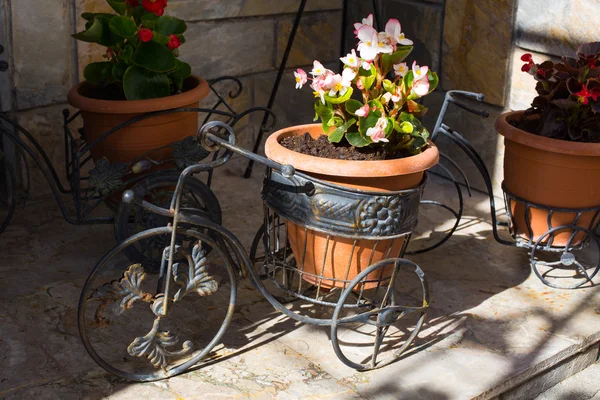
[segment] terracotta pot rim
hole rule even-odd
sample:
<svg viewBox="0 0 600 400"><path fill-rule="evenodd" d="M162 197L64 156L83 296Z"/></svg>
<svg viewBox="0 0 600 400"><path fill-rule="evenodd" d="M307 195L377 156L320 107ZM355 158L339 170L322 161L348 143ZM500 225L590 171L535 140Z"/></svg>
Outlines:
<svg viewBox="0 0 600 400"><path fill-rule="evenodd" d="M334 169L336 176L349 177L383 177L405 175L424 171L436 165L439 160L439 151L433 142L428 141L429 147L422 153L414 156L390 160L366 161L341 160L317 157L296 152L283 147L279 142L285 137L295 134L301 134L312 129L320 128L321 124L311 124L297 125L279 130L270 135L265 144L265 152L268 158L283 164L289 164L301 171L331 176Z"/></svg>
<svg viewBox="0 0 600 400"><path fill-rule="evenodd" d="M508 139L521 144L534 148L550 152L570 155L591 156L600 156L600 143L578 142L574 142L544 137L527 132L513 126L507 121L512 121L520 118L525 111L512 111L500 115L495 122L495 128L498 133Z"/></svg>
<svg viewBox="0 0 600 400"><path fill-rule="evenodd" d="M86 111L100 113L121 114L142 113L172 109L190 105L208 96L210 88L206 80L195 75L189 77L195 80L199 83L192 89L180 94L155 99L139 100L105 100L95 99L83 96L80 92L91 84L86 81L81 82L71 88L68 94L68 103L72 106L81 110Z"/></svg>

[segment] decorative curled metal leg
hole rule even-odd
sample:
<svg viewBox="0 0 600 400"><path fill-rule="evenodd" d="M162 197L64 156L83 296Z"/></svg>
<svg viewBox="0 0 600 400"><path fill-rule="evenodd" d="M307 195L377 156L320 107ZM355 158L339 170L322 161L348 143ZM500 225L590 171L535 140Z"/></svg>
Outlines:
<svg viewBox="0 0 600 400"><path fill-rule="evenodd" d="M554 288L565 289L575 289L589 283L593 284L592 280L600 270L600 238L591 230L575 225L566 225L550 229L537 240L531 249L530 262L532 269L538 278L546 285ZM566 246L556 247L548 245L550 239L560 234L569 235Z"/></svg>
<svg viewBox="0 0 600 400"><path fill-rule="evenodd" d="M168 277L166 267L171 248L164 247L160 275L146 273L142 264L136 264L126 267L121 277L113 281L106 281L120 272L126 264L125 250L139 241L172 234L172 227L163 227L141 232L126 240L103 258L88 277L80 299L78 313L79 331L86 350L97 363L109 372L133 381L150 381L167 378L183 372L206 357L221 340L232 318L235 305L237 287L235 267L220 234L188 230L179 232L173 255L173 267ZM195 243L191 252L179 244L183 237ZM210 257L202 244L207 243L212 249ZM187 339L180 343L180 336Z"/></svg>
<svg viewBox="0 0 600 400"><path fill-rule="evenodd" d="M384 260L370 267L359 274L342 293L333 314L331 325L331 343L336 354L343 363L357 370L363 371L382 367L399 359L416 337L422 327L429 304L429 291L423 271L415 264L407 260L398 258ZM371 289L365 289L367 276L377 270L383 270L393 268L392 275L387 282ZM357 346L355 341L365 339L372 343L372 351L366 353L362 350L365 346ZM402 288L411 278L413 282L410 288ZM352 303L352 308L347 307ZM353 309L352 313L346 312Z"/></svg>

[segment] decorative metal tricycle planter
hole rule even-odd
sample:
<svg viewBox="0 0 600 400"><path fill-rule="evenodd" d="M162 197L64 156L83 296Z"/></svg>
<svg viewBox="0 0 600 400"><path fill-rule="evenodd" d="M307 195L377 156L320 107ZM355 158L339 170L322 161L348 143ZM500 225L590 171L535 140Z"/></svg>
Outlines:
<svg viewBox="0 0 600 400"><path fill-rule="evenodd" d="M211 122L202 127L200 142L209 150L227 149L210 163L193 165L184 170L175 190L170 208L162 208L138 198L133 191L125 192L123 202L138 204L150 212L173 219L170 225L141 232L124 241L100 261L86 282L79 304L79 328L86 348L95 361L109 371L128 379L139 381L155 380L181 373L210 355L216 345L227 338L223 336L232 320L237 295L238 279L247 275L256 289L277 309L289 317L305 323L331 327L331 345L341 361L358 370L367 370L387 365L400 357L420 331L429 303L427 283L421 269L415 264L402 258L417 220L419 203L426 180L418 188L397 192L372 194L339 187L294 171L294 167L278 164L237 147L233 130L221 122ZM239 240L226 229L215 223L200 210L187 210L182 207L181 196L184 182L191 174L215 168L225 163L233 153L241 154L268 167L263 188L265 207L265 223L259 230L249 255L245 252ZM386 259L364 268L354 279L337 278L335 287L323 284L323 274L311 274L312 284L307 283L302 263L307 253L292 255L286 233L286 218L303 227L330 235L341 235L353 241L371 240L374 249L385 242ZM160 272L150 275L144 265L127 263L126 251L138 243L164 236L170 237L170 244L163 249ZM346 351L339 333L349 326L372 340L369 357L354 360ZM394 218L378 218L376 213L370 217L360 211L374 204ZM314 307L291 310L286 303L296 300ZM142 372L144 366L140 360L157 368L152 372ZM403 241L398 252L392 255L395 240ZM179 349L174 349L180 335L187 336ZM210 131L214 128L225 129L227 137ZM136 334L111 336L119 329ZM124 341L119 355L112 346L120 343ZM121 275L118 280L110 281L111 274ZM146 311L145 319L133 314ZM412 284L410 294L402 285ZM382 275L385 268L393 271L387 276ZM393 327L405 323L401 329Z"/></svg>

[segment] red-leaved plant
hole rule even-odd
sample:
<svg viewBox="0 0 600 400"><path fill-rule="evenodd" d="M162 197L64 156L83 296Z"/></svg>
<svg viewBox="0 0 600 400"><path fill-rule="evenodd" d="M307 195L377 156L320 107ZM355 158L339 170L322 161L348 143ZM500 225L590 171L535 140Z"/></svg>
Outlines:
<svg viewBox="0 0 600 400"><path fill-rule="evenodd" d="M84 68L84 78L94 85L105 87L109 85L118 87L127 100L135 100L166 97L182 90L184 80L191 75L191 67L186 63L178 59L180 45L185 42L184 34L187 28L186 23L180 19L164 15L164 11L167 6L167 0L107 0L108 3L119 15L103 13L83 13L82 16L86 21L85 31L72 35L78 40L95 43L108 47L105 55L106 61L91 63Z"/></svg>
<svg viewBox="0 0 600 400"><path fill-rule="evenodd" d="M521 59L527 63L523 65L522 70L534 76L537 81L536 89L538 96L534 98L530 108L526 110L521 120L516 122L516 127L541 136L557 139L580 142L600 142L600 42L595 42L582 45L576 51L577 58L562 57L562 62L556 64L551 61L546 61L540 64L534 62L531 54L524 54Z"/></svg>

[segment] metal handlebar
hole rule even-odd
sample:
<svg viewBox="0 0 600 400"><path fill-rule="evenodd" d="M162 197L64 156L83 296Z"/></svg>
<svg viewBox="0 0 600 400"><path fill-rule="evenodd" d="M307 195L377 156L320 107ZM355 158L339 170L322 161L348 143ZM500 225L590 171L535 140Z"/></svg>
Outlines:
<svg viewBox="0 0 600 400"><path fill-rule="evenodd" d="M449 104L454 104L464 110L484 118L489 117L489 112L482 110L478 110L461 102L460 98L464 98L476 100L482 103L485 97L483 94L459 90L451 90L446 92L442 106L432 134L431 140L434 142L443 124L443 121Z"/></svg>
<svg viewBox="0 0 600 400"><path fill-rule="evenodd" d="M295 173L295 168L291 165L285 164L281 164L242 148L236 145L235 138L235 133L232 127L220 121L212 121L203 125L198 134L199 140L203 147L207 150L213 152L218 151L221 147L229 151L243 156L255 162L258 162L268 167L278 171L287 178L292 177ZM219 128L227 131L228 137L224 138L216 133L210 132L215 128Z"/></svg>

